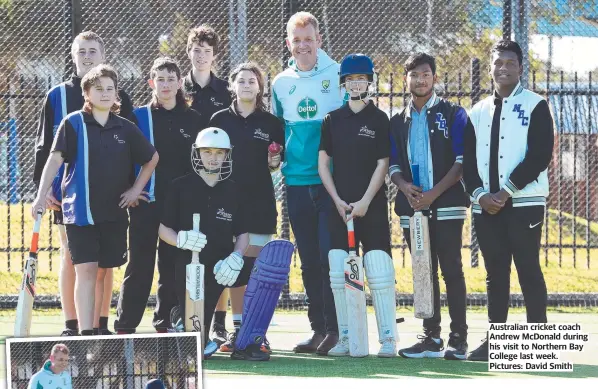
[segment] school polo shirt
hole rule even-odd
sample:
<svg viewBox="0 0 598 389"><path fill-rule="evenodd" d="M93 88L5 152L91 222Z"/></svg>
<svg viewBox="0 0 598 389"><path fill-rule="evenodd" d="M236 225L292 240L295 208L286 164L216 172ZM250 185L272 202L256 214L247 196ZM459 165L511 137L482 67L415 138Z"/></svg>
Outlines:
<svg viewBox="0 0 598 389"><path fill-rule="evenodd" d="M206 128L213 114L229 106L232 102L230 91L228 89L228 83L211 73L210 81L203 89L195 80L191 71L184 79L184 90L192 99L191 107L200 114L202 121L202 129Z"/></svg>
<svg viewBox="0 0 598 389"><path fill-rule="evenodd" d="M81 78L74 75L71 79L52 88L46 95L44 100L40 117L36 140L35 153L35 162L33 174L33 180L38 186L46 162L49 156L54 137L61 121L68 114L82 109L84 102L83 92L81 86ZM127 119L134 109L130 98L123 90L119 90L118 92L121 103L119 115Z"/></svg>
<svg viewBox="0 0 598 389"><path fill-rule="evenodd" d="M335 185L340 198L348 203L361 200L368 187L377 165L377 160L389 157L390 153L390 147L389 130L390 124L388 116L371 102L359 112L355 114L347 104L340 108L329 113L323 120L320 149L326 152L332 159L332 172ZM386 187L384 184L376 196L385 191Z"/></svg>
<svg viewBox="0 0 598 389"><path fill-rule="evenodd" d="M245 210L238 190L235 183L229 179L218 182L214 187L209 186L197 173L191 173L173 180L169 188L163 210L161 222L164 226L171 228L176 232L193 229L193 213L200 213L200 231L207 236L207 244L199 254L199 261L205 264L214 264L230 255L234 249L233 238L247 232L244 214ZM177 259L191 261L191 251L177 249Z"/></svg>
<svg viewBox="0 0 598 389"><path fill-rule="evenodd" d="M155 181L154 194L157 202L163 202L170 182L174 179L192 172L191 154L192 146L196 139L198 133L201 129L201 118L197 111L180 104L169 110L159 106L153 107L146 106L136 110L139 115L147 114L147 108L151 110L153 144L158 152L160 159L155 171ZM139 119L136 115L131 115L131 120L145 132Z"/></svg>
<svg viewBox="0 0 598 389"><path fill-rule="evenodd" d="M256 110L245 118L238 113L234 103L230 107L215 114L210 121L209 125L225 130L229 136L233 149L232 156L233 166L231 178L238 184L247 204L249 232L260 234L272 234L276 232L277 214L273 183L268 163L268 147L273 142L284 145L284 133L282 122L275 116L268 112Z"/></svg>
<svg viewBox="0 0 598 389"><path fill-rule="evenodd" d="M95 224L108 221L126 220L128 216L127 208L120 208L121 195L131 187L131 178L134 164L143 165L151 160L156 150L137 127L128 120L111 113L108 120L104 126L100 125L91 114L79 110L83 116L83 120L86 127L87 139L89 202L89 206ZM52 147L52 152L60 151L67 166L62 188L64 196L64 186L68 185L69 174L73 169L78 153L83 152L78 146L77 134L68 118L62 122L59 128ZM65 219L65 224L73 224L70 222Z"/></svg>

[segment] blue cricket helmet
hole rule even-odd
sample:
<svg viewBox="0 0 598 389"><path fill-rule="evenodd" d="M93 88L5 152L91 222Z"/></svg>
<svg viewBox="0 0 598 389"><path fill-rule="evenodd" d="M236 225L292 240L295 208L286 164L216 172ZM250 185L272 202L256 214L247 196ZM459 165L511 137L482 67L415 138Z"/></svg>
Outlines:
<svg viewBox="0 0 598 389"><path fill-rule="evenodd" d="M374 77L374 66L373 62L369 57L364 54L360 54L350 54L345 57L342 61L340 65L340 84L344 84L346 76L356 74L364 74L368 76L368 81L373 83Z"/></svg>

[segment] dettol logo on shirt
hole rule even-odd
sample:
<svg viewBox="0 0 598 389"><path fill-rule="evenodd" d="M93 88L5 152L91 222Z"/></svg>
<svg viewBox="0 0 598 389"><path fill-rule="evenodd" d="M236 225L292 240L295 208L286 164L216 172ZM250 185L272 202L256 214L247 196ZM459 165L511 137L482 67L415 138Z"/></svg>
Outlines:
<svg viewBox="0 0 598 389"><path fill-rule="evenodd" d="M297 109L298 115L304 119L312 119L316 116L317 112L317 106L316 101L309 97L304 97L299 103Z"/></svg>

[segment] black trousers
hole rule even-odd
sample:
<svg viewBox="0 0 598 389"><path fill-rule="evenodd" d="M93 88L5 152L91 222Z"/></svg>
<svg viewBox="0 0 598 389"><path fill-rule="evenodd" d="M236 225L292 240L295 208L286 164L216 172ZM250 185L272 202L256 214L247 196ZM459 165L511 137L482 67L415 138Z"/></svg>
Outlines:
<svg viewBox="0 0 598 389"><path fill-rule="evenodd" d="M488 317L490 323L506 323L508 314L510 293L510 282L511 262L514 261L525 302L528 322L533 323L543 323L547 321L546 309L547 305L547 290L540 263L539 253L544 213L544 206L515 207L507 205L497 215L491 215L483 211L479 214L474 214L474 221L480 248L482 252L487 273L486 279L488 299Z"/></svg>
<svg viewBox="0 0 598 389"><path fill-rule="evenodd" d="M226 287L216 282L214 272L214 266L218 261L205 264L204 283L205 281L204 294L204 327L205 331L204 336L204 344L207 344L213 315L218 301L223 291ZM191 259L187 261L177 260L170 264L175 273L175 288L180 310L185 318L186 277L186 265L190 263ZM244 265L234 285L229 288L233 288L247 285L256 258L250 257L244 257Z"/></svg>
<svg viewBox="0 0 598 389"><path fill-rule="evenodd" d="M370 205L366 214L362 217L354 219L355 241L357 251L359 251L359 243L363 244L364 250L364 254L372 250L382 250L392 256L391 252L390 229L388 221L388 200L383 196L376 196ZM334 206L329 217L329 226L331 237L331 249L340 249L348 251L348 239L347 226Z"/></svg>
<svg viewBox="0 0 598 389"><path fill-rule="evenodd" d="M423 320L424 332L434 337L440 337L441 331L440 294L438 271L439 264L446 287L449 312L451 320L450 328L452 333L457 333L466 339L468 327L466 323L466 286L463 272L461 251L462 245L462 232L464 220L455 219L438 221L431 216L428 223L429 230L433 279L434 317ZM410 249L411 247L409 229L403 229L404 236Z"/></svg>
<svg viewBox="0 0 598 389"><path fill-rule="evenodd" d="M151 288L156 260L156 245L161 214L161 206L157 203L142 203L137 207L130 209L130 219L129 238L130 258L121 288L117 309L117 318L114 323L115 329L129 332L134 331L141 321L144 313ZM158 268L159 274L157 294L157 305L154 313L153 326L157 329L166 329L170 327L170 310L177 302L174 286L175 282L174 270L172 266L168 266L168 261L173 255L173 248L160 240L158 247Z"/></svg>

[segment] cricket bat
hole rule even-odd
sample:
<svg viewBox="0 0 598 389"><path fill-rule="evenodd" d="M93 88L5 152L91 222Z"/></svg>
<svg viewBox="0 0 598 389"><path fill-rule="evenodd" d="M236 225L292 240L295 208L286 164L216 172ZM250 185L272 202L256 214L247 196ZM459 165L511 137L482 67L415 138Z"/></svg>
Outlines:
<svg viewBox="0 0 598 389"><path fill-rule="evenodd" d="M369 355L368 330L367 322L366 299L364 286L364 274L363 261L361 257L357 256L355 238L353 219L347 222L349 253L344 265L345 281L345 291L347 308L349 336L349 352L351 357L364 357Z"/></svg>
<svg viewBox="0 0 598 389"><path fill-rule="evenodd" d="M28 337L30 334L33 304L34 303L36 282L38 244L42 213L38 213L35 222L32 237L29 256L25 264L24 273L19 294L16 315L14 337Z"/></svg>
<svg viewBox="0 0 598 389"><path fill-rule="evenodd" d="M192 252L192 262L186 266L186 288L185 311L185 317L184 326L186 332L200 332L202 340L202 351L205 346L203 341L204 333L204 274L205 266L199 262L199 252ZM193 230L199 232L200 214L193 214Z"/></svg>
<svg viewBox="0 0 598 389"><path fill-rule="evenodd" d="M428 224L428 217L424 215L421 211L417 211L410 219L410 229L411 251L414 297L414 317L424 319L433 317L434 311L432 272L430 244ZM414 164L412 168L413 184L420 187L419 166Z"/></svg>

